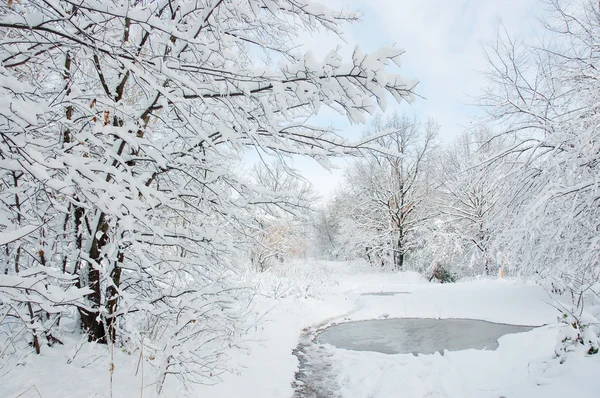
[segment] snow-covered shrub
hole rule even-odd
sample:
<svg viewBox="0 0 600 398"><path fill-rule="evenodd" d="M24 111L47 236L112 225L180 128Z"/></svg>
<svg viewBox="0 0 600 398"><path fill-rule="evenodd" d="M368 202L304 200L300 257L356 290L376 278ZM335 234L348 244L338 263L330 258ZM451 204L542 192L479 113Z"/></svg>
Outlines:
<svg viewBox="0 0 600 398"><path fill-rule="evenodd" d="M567 309L557 301L556 307L561 314L558 320L563 326L558 336L555 353L562 363L566 360L569 352L582 352L588 355L597 354L600 348L600 325L596 317L600 297L597 283L591 283L576 273L574 274L563 274L560 279L554 280L550 283L551 289L550 291L571 300L571 308Z"/></svg>
<svg viewBox="0 0 600 398"><path fill-rule="evenodd" d="M430 282L434 279L442 283L452 283L456 282L456 276L447 269L448 268L441 264L436 264L434 267L429 279Z"/></svg>
<svg viewBox="0 0 600 398"><path fill-rule="evenodd" d="M247 284L255 286L257 293L263 296L275 299L295 298L318 297L327 293L329 288L337 283L337 278L339 273L342 268L339 263L324 261L293 259L282 262L278 262L263 272L258 272L257 268L249 268L244 277Z"/></svg>
<svg viewBox="0 0 600 398"><path fill-rule="evenodd" d="M294 226L292 221L286 222L282 222L274 220L262 223L267 225L259 234L251 250L250 259L255 268L262 272L276 265L292 258L300 256L306 252L308 245L306 238L299 229Z"/></svg>
<svg viewBox="0 0 600 398"><path fill-rule="evenodd" d="M450 225L438 219L431 222L426 228L422 228L417 231L415 241L415 250L409 257L409 262L414 270L429 278L434 272L438 264L443 264L445 270L450 271L458 276L465 276L463 259L465 249L460 240L454 235L450 229Z"/></svg>
<svg viewBox="0 0 600 398"><path fill-rule="evenodd" d="M560 359L560 363L564 363L567 359L568 352L583 352L588 355L598 354L600 347L600 338L594 328L590 323L582 322L581 319L571 314L565 313L558 318L560 324L564 324L558 336L555 351L556 357Z"/></svg>

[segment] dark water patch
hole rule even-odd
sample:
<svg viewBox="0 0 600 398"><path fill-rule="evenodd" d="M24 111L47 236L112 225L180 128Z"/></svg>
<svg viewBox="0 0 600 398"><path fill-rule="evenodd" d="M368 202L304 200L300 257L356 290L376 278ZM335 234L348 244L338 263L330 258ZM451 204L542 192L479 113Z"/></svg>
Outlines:
<svg viewBox="0 0 600 398"><path fill-rule="evenodd" d="M332 369L331 354L327 352L325 348L314 343L308 336L304 336L297 348L293 350L293 354L298 358L299 368L295 375L295 379L291 386L294 388L294 398L331 398L336 397L337 384Z"/></svg>
<svg viewBox="0 0 600 398"><path fill-rule="evenodd" d="M358 351L371 351L389 354L431 354L445 350L454 351L469 349L482 349L495 350L498 346L498 338L507 334L525 332L531 330L533 326L521 326L495 323L478 320L464 319L394 318L351 322L340 324L330 327L318 335L317 342L323 344L330 344L339 348Z"/></svg>

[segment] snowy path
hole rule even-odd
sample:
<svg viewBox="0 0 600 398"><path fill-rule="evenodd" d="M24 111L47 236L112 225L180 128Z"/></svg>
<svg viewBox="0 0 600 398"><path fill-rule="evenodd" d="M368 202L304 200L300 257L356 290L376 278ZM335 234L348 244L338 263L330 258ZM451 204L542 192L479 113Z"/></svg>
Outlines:
<svg viewBox="0 0 600 398"><path fill-rule="evenodd" d="M569 391L577 391L580 397L598 397L596 388L584 388L585 381L595 378L594 373L600 370L599 357L575 358L562 366L552 356L556 341L557 327L552 325L556 319L556 310L547 304L549 297L540 287L507 281L491 281L446 285L412 284L402 280L403 276L372 275L346 278L344 296L353 303L353 309L342 316L314 327L304 333L299 346L300 370L297 376L296 397L325 397L364 398L388 397L509 398L542 396L547 397L563 397ZM494 351L468 350L415 356L402 354L397 355L350 351L316 343L312 340L319 329L340 321L383 318L389 317L458 318L479 319L502 323L532 325L551 324L525 333L507 335L501 338L499 348ZM409 294L377 295L364 293L405 292Z"/></svg>

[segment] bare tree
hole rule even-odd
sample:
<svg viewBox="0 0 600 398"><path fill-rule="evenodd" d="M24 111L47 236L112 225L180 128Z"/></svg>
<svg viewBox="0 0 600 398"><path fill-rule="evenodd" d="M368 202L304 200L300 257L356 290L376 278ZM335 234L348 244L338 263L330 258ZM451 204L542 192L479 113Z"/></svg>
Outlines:
<svg viewBox="0 0 600 398"><path fill-rule="evenodd" d="M346 222L343 228L347 245L355 245L355 240L360 241L363 253L371 262L391 263L395 269L403 269L407 255L412 250L411 236L417 228L428 220L431 215L428 211L427 202L432 180L428 181L428 163L434 150L438 127L434 121L428 120L424 126L416 121L396 114L387 119L376 118L368 135L374 136L377 142L389 151L371 154L353 164L347 172L344 191L342 195L346 210Z"/></svg>
<svg viewBox="0 0 600 398"><path fill-rule="evenodd" d="M500 139L491 140L492 134L484 128L463 133L444 152L440 163L439 186L439 209L444 218L444 222L448 225L447 229L464 249L465 255L470 258L454 258L455 262L465 262L489 275L496 261L493 246L493 240L502 229L497 216L498 212L498 204L504 187L502 179L505 166L496 162L490 162L502 149Z"/></svg>

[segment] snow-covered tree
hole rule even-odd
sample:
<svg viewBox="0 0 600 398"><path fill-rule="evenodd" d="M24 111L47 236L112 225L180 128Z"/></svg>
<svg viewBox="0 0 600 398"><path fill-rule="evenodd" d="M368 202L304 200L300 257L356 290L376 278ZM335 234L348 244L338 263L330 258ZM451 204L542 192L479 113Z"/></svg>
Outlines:
<svg viewBox="0 0 600 398"><path fill-rule="evenodd" d="M3 272L0 276L1 323L11 310L30 326L35 340L47 327L38 322L54 311L54 304L76 307L82 329L91 340L111 344L135 344L141 340L156 356L160 376L156 383L159 392L168 374L195 383L212 374L223 344L235 334L236 309L227 276L236 242L244 239L245 226L252 223L256 208L276 204L281 196L244 179L235 167L246 147L264 152L306 155L322 161L330 156L351 153L367 143L350 144L329 129L304 123L324 105L346 115L351 122L360 122L391 98L410 101L415 82L388 72L388 66L397 61L404 51L388 47L369 54L357 47L348 61L335 49L322 60L297 51L295 38L300 30L326 30L339 33L344 23L358 20L358 13L332 10L320 4L302 0L160 0L58 1L25 0L0 4L0 150L2 166L2 202ZM261 61L261 53L277 63ZM26 285L24 294L14 293Z"/></svg>
<svg viewBox="0 0 600 398"><path fill-rule="evenodd" d="M297 171L289 167L281 158L280 159L270 164L262 163L255 166L252 175L252 179L257 185L256 192L264 191L267 195L265 202L256 211L253 225L249 225L250 233L250 260L259 271L264 271L275 262L282 262L291 257L298 256L306 253L309 243L306 234L312 210L311 207L316 195L310 183L302 178Z"/></svg>
<svg viewBox="0 0 600 398"><path fill-rule="evenodd" d="M600 14L599 3L590 1L568 2L553 0L546 2L553 10L545 25L547 33L541 43L533 45L511 38L508 33L500 31L498 43L488 47L487 52L491 67L490 84L483 102L510 144L501 155L511 167L511 181L500 205L511 224L504 234L502 244L511 257L510 263L519 273L557 276L564 280L598 280L600 269L598 230L600 223L599 193L600 155L598 133L598 99L600 76L598 72L598 41L600 37Z"/></svg>
<svg viewBox="0 0 600 398"><path fill-rule="evenodd" d="M368 154L365 158L357 161L348 168L345 178L344 188L337 200L343 201L345 214L341 227L344 250L383 266L388 264L397 270L404 267L406 257L411 251L414 244L414 232L431 217L430 207L427 205L432 185L428 163L436 146L436 138L439 128L435 121L429 120L423 125L415 120L396 114L388 118L376 118L368 135L389 151Z"/></svg>
<svg viewBox="0 0 600 398"><path fill-rule="evenodd" d="M501 220L497 217L499 200L504 186L503 162L495 162L495 157L503 150L500 138L493 140L492 134L484 128L463 133L443 152L439 166L438 206L445 225L444 232L457 241L450 244L450 251L456 252L457 245L461 247L461 255L457 257L452 256L452 262L458 262L457 266L474 268L475 273L482 272L489 275L495 266L494 238L501 230Z"/></svg>
<svg viewBox="0 0 600 398"><path fill-rule="evenodd" d="M335 196L321 207L317 209L312 218L314 254L318 257L331 260L339 258L340 240L340 231L342 219L342 212L341 203Z"/></svg>

